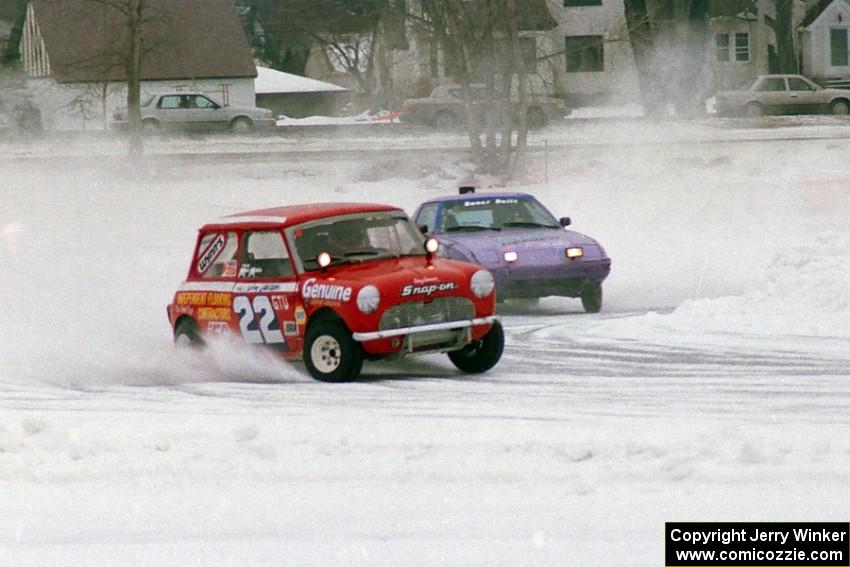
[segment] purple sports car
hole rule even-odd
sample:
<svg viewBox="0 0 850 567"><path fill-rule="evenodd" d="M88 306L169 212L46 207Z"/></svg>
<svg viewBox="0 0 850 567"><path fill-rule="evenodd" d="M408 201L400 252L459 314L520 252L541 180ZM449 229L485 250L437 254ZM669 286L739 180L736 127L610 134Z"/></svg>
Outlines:
<svg viewBox="0 0 850 567"><path fill-rule="evenodd" d="M431 200L420 205L412 218L427 233L437 236L441 244L440 256L481 264L492 272L496 282L497 296L500 300L516 298L530 299L553 295L580 298L586 312L595 313L600 311L602 304L602 281L609 275L611 261L598 241L580 233L565 229L571 223L568 217L557 219L533 196L521 193L500 193L474 194L474 188L462 187L459 195Z"/></svg>

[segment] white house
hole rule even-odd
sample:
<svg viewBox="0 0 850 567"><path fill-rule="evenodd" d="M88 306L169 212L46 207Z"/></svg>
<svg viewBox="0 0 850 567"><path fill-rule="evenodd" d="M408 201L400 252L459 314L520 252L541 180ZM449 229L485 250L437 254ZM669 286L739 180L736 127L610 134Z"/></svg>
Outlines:
<svg viewBox="0 0 850 567"><path fill-rule="evenodd" d="M115 107L126 106L126 76L123 63L127 49L128 26L122 12L106 3L87 0L29 0L20 47L22 67L31 80L31 90L39 107L46 127L67 129L104 127L108 122ZM203 92L225 104L254 105L256 68L233 0L147 0L145 4L144 45L141 67L142 97L157 92L190 90Z"/></svg>
<svg viewBox="0 0 850 567"><path fill-rule="evenodd" d="M846 0L823 0L812 5L799 28L799 42L801 46L801 57L803 74L825 83L846 83L850 77L850 3Z"/></svg>

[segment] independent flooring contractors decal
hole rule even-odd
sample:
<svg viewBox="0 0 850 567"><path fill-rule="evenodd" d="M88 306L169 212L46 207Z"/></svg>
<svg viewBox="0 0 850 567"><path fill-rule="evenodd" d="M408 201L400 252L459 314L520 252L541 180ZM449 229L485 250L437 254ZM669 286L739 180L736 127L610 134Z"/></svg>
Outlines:
<svg viewBox="0 0 850 567"><path fill-rule="evenodd" d="M665 567L773 567L777 566L818 567L850 567L850 523L826 522L740 522L724 523L702 522L666 522L665 527Z"/></svg>

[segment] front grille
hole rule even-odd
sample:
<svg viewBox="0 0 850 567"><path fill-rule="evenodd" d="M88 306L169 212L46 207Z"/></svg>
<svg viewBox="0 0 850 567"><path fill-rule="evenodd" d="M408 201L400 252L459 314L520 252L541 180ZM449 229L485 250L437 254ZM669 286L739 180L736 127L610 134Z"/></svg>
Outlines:
<svg viewBox="0 0 850 567"><path fill-rule="evenodd" d="M415 301L394 306L387 310L381 318L379 330L389 330L407 327L471 319L475 317L475 306L471 300L463 297L445 297L436 299L427 303Z"/></svg>

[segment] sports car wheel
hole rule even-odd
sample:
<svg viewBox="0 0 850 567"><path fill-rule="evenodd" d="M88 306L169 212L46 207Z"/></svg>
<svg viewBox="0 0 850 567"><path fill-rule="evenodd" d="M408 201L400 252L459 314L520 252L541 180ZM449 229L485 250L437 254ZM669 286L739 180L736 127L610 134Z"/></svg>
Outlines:
<svg viewBox="0 0 850 567"><path fill-rule="evenodd" d="M183 319L176 327L174 334L174 343L179 348L201 348L205 343L201 335L196 322L191 319Z"/></svg>
<svg viewBox="0 0 850 567"><path fill-rule="evenodd" d="M352 338L350 332L342 323L335 321L321 321L309 326L305 336L304 359L307 368L312 377L318 380L328 382L342 382L356 379L362 368L363 356L359 346Z"/></svg>
<svg viewBox="0 0 850 567"><path fill-rule="evenodd" d="M500 323L496 320L486 335L481 340L476 341L457 351L449 352L448 356L454 365L463 372L472 373L482 373L494 367L500 359L504 349L504 334Z"/></svg>
<svg viewBox="0 0 850 567"><path fill-rule="evenodd" d="M603 293L601 284L596 283L590 284L584 288L581 294L581 302L586 313L597 313L601 311L603 300Z"/></svg>
<svg viewBox="0 0 850 567"><path fill-rule="evenodd" d="M747 117L754 118L762 117L764 114L763 108L760 103L752 102L747 104L745 108L745 114Z"/></svg>
<svg viewBox="0 0 850 567"><path fill-rule="evenodd" d="M832 114L837 115L846 115L850 114L850 105L847 101L843 100L838 100L832 103L831 108Z"/></svg>

